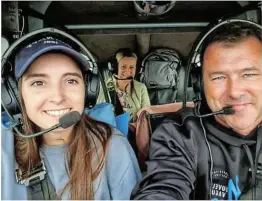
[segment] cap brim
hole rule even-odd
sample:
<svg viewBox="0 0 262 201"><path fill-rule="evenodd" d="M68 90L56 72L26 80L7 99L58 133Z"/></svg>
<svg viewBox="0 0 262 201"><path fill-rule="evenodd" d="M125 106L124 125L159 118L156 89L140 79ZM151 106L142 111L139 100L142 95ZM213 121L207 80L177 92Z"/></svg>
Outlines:
<svg viewBox="0 0 262 201"><path fill-rule="evenodd" d="M51 46L44 48L30 56L28 59L20 69L20 70L16 75L17 79L21 77L28 68L29 65L37 58L45 53L52 51L55 51L63 53L71 57L81 65L81 69L84 71L86 71L90 69L89 61L83 56L78 52L70 48L68 48L64 46Z"/></svg>

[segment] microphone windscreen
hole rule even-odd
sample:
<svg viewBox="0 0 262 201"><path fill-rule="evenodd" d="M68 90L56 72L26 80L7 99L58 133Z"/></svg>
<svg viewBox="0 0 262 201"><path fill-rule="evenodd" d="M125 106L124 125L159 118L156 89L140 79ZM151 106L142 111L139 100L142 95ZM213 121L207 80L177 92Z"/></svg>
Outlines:
<svg viewBox="0 0 262 201"><path fill-rule="evenodd" d="M236 113L235 112L235 111L232 106L226 106L228 107L224 107L223 110L225 115L228 115Z"/></svg>
<svg viewBox="0 0 262 201"><path fill-rule="evenodd" d="M62 128L67 128L75 124L81 120L81 116L79 112L75 111L71 111L73 112L68 113L59 119L59 122Z"/></svg>

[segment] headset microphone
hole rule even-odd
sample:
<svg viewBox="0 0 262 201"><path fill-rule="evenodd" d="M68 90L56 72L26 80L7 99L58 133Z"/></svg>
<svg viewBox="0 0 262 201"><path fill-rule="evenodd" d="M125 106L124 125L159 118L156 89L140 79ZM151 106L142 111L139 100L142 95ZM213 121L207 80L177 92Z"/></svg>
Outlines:
<svg viewBox="0 0 262 201"><path fill-rule="evenodd" d="M227 115L231 115L235 113L235 111L232 106L227 106L220 110L212 113L202 115L198 115L195 111L195 114L196 116L201 118L210 116L215 115L222 114Z"/></svg>
<svg viewBox="0 0 262 201"><path fill-rule="evenodd" d="M75 124L81 120L81 115L78 113L80 112L74 111L71 112L65 115L59 119L59 124L60 124L63 129L64 127L64 129L69 127Z"/></svg>
<svg viewBox="0 0 262 201"><path fill-rule="evenodd" d="M116 80L133 80L133 78L134 77L130 76L126 78L118 78L118 76L114 75L116 76L114 76Z"/></svg>
<svg viewBox="0 0 262 201"><path fill-rule="evenodd" d="M235 111L232 106L229 106L225 107L222 109L223 113L221 114L230 115L235 113Z"/></svg>
<svg viewBox="0 0 262 201"><path fill-rule="evenodd" d="M37 133L28 135L26 134L21 133L17 127L15 126L13 127L15 131L16 131L18 135L24 138L31 138L39 136L49 132L56 129L60 127L64 128L64 129L69 127L75 124L81 120L81 115L76 110L65 115L59 119L59 124L57 124L48 129L46 129Z"/></svg>

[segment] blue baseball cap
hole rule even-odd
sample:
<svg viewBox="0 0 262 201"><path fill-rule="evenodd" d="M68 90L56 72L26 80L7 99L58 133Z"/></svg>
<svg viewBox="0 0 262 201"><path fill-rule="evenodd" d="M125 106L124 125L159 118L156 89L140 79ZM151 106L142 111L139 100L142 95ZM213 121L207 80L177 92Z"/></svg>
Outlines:
<svg viewBox="0 0 262 201"><path fill-rule="evenodd" d="M71 57L77 62L80 64L83 71L86 71L90 69L89 61L81 54L73 49L72 48L69 44L65 43L60 40L56 38L50 37L46 37L39 40L33 42L28 45L20 50L20 52L16 55L15 60L15 77L17 81L26 71L32 62L37 58L45 53L52 51L59 52L63 53Z"/></svg>

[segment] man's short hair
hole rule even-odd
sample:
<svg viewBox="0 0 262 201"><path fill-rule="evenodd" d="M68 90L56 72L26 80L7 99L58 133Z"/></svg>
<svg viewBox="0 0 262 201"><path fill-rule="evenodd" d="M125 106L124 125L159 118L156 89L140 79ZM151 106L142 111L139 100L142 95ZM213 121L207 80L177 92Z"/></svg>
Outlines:
<svg viewBox="0 0 262 201"><path fill-rule="evenodd" d="M210 44L217 42L219 42L227 44L232 44L240 42L250 37L256 37L261 43L261 33L261 29L258 27L249 23L245 22L230 22L219 27L211 33L209 35L205 40L203 44L203 47L201 52L202 62L203 60L203 56L205 51Z"/></svg>

